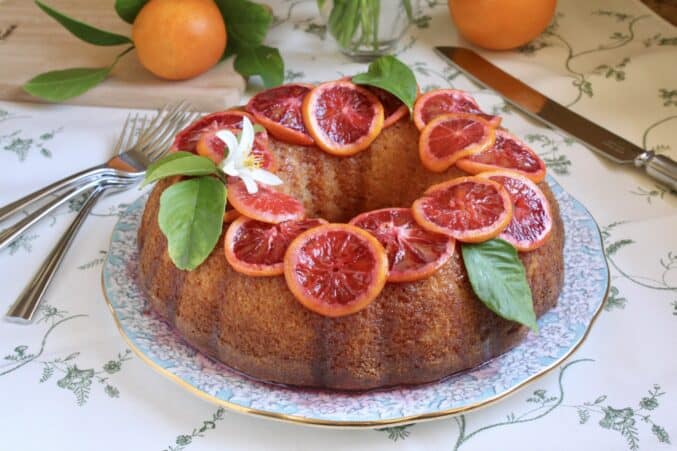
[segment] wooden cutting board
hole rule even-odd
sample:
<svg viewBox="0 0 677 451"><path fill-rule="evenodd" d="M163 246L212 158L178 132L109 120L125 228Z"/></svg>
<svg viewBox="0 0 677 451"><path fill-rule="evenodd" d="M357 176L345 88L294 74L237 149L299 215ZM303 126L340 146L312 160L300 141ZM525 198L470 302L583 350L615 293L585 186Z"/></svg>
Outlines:
<svg viewBox="0 0 677 451"><path fill-rule="evenodd" d="M38 73L76 67L105 67L112 63L116 55L124 50L126 46L100 47L82 42L41 10L31 0L0 0L0 100L42 101L24 92L21 86ZM172 100L187 99L200 111L213 111L240 104L246 81L232 69L232 60L220 63L209 71L191 80L177 82L161 80L145 70L136 59L137 54L133 51L120 60L107 80L83 95L65 102L70 104L142 108L157 108ZM113 0L45 0L48 5L67 15L108 31L131 36L131 26L118 17L114 10Z"/></svg>

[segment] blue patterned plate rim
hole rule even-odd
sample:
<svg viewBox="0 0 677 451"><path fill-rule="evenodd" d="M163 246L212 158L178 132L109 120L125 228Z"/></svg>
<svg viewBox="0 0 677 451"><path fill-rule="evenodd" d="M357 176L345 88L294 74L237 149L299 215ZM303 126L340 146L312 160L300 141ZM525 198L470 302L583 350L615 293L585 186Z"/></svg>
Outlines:
<svg viewBox="0 0 677 451"><path fill-rule="evenodd" d="M372 428L417 422L450 416L486 406L505 397L559 365L583 343L601 310L609 290L609 272L600 231L594 219L584 206L565 191L550 175L547 180L558 201L565 231L564 261L565 265L564 285L557 306L538 319L539 335L530 333L520 345L480 366L433 383L356 393L306 389L269 384L251 379L203 355L182 340L173 328L152 311L137 284L136 274L137 256L136 236L147 195L140 197L122 214L112 233L110 248L102 272L102 281L104 296L118 328L132 350L154 369L198 396L237 412L308 425L350 428Z"/></svg>

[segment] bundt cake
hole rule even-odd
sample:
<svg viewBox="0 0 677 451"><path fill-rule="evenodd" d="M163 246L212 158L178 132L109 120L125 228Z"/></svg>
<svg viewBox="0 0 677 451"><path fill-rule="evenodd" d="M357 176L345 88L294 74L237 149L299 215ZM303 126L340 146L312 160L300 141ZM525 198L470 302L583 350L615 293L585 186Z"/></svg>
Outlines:
<svg viewBox="0 0 677 451"><path fill-rule="evenodd" d="M168 255L167 241L158 224L160 194L179 179L175 177L159 181L148 198L138 236L140 282L154 310L174 326L185 340L206 354L255 379L297 386L355 390L429 382L481 364L518 344L527 331L526 327L493 314L474 294L458 248L450 259L431 276L414 282L388 283L375 300L360 312L336 318L325 317L307 309L298 302L287 287L284 276L254 278L237 272L228 264L223 251L224 231L217 246L200 266L191 271L178 270ZM421 166L418 150L419 131L410 120L400 120L381 132L368 149L348 158L331 155L316 148L287 144L271 137L268 145L277 163L276 173L285 183L278 188L301 201L309 217L320 217L332 222L346 222L361 212L387 207L409 207L430 185L465 175L454 167L437 174ZM544 245L535 250L519 254L533 295L534 309L538 317L555 305L563 283L563 227L556 201L544 181L539 186L551 204L552 230Z"/></svg>

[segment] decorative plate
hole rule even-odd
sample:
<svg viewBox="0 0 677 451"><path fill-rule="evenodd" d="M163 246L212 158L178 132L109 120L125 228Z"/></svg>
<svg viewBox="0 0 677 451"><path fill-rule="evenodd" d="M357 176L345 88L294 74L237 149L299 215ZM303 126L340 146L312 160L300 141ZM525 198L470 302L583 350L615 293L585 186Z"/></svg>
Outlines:
<svg viewBox="0 0 677 451"><path fill-rule="evenodd" d="M406 423L447 416L477 408L502 398L555 367L576 350L585 338L605 300L609 284L609 274L598 227L588 211L560 187L553 179L549 178L549 183L559 203L566 233L564 254L565 280L557 307L539 318L539 335L530 333L519 346L481 366L426 385L353 393L291 388L254 381L201 354L181 339L172 328L150 309L137 283L137 233L147 196L134 202L122 216L113 231L111 245L103 270L104 293L119 329L133 350L152 367L190 391L206 399L236 411L306 424L347 427L371 427Z"/></svg>

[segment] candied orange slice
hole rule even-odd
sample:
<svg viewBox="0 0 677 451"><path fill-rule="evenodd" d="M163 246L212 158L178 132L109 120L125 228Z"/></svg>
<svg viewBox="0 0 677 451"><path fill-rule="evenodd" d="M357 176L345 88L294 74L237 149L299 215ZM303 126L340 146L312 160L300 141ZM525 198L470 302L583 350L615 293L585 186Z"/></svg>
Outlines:
<svg viewBox="0 0 677 451"><path fill-rule="evenodd" d="M384 111L383 106L377 97L367 89L346 80L340 80L320 84L307 94L302 107L304 122L316 145L323 150L329 153L340 156L347 156L355 154L367 148L376 138L383 128L384 118Z"/></svg>
<svg viewBox="0 0 677 451"><path fill-rule="evenodd" d="M314 141L308 132L303 119L302 108L303 100L314 86L309 84L294 83L280 86L260 92L252 97L246 106L246 110L250 113L276 138L286 143L308 146L313 145Z"/></svg>
<svg viewBox="0 0 677 451"><path fill-rule="evenodd" d="M552 229L552 217L550 205L544 194L534 182L525 176L508 170L501 170L482 173L478 176L500 183L509 194L513 207L513 217L507 227L499 236L512 244L519 251L530 251L538 248L545 243Z"/></svg>
<svg viewBox="0 0 677 451"><path fill-rule="evenodd" d="M278 223L291 220L302 219L305 215L304 207L298 200L286 194L277 191L263 184L259 184L257 193L251 194L248 192L243 181L239 178L235 177L229 177L227 186L228 188L227 199L229 204L242 215L262 222L273 223Z"/></svg>
<svg viewBox="0 0 677 451"><path fill-rule="evenodd" d="M388 282L408 282L422 279L431 275L449 260L453 254L455 246L455 240L448 236L423 229L414 219L409 208L385 208L364 213L353 218L349 223L367 231L375 236L384 247L388 255L389 265Z"/></svg>
<svg viewBox="0 0 677 451"><path fill-rule="evenodd" d="M289 246L284 258L284 274L289 288L299 302L309 309L324 316L337 317L348 315L364 309L380 294L387 280L388 268L388 258L385 250L375 237L360 228L346 224L328 224L312 228L298 236Z"/></svg>
<svg viewBox="0 0 677 451"><path fill-rule="evenodd" d="M485 178L475 177L462 177L431 186L423 196L415 201L412 207L412 213L415 220L425 229L450 236L462 242L482 242L498 236L508 225L512 217L512 204L509 194L501 184Z"/></svg>
<svg viewBox="0 0 677 451"><path fill-rule="evenodd" d="M277 224L264 223L247 217L241 216L232 223L225 234L224 248L226 259L236 271L252 276L271 276L284 274L283 263L284 255L291 241L303 232L311 228L328 223L324 220L318 218L287 221Z"/></svg>
<svg viewBox="0 0 677 451"><path fill-rule="evenodd" d="M470 174L477 174L487 171L507 169L523 174L537 184L545 178L546 172L546 166L542 159L526 144L513 135L503 130L496 130L496 136L494 144L487 149L456 161L455 166Z"/></svg>
<svg viewBox="0 0 677 451"><path fill-rule="evenodd" d="M420 131L432 120L441 115L451 113L468 113L477 115L483 118L496 127L501 124L501 117L484 113L480 108L475 99L466 92L454 89L441 89L428 92L418 98L414 106L413 116L415 124Z"/></svg>
<svg viewBox="0 0 677 451"><path fill-rule="evenodd" d="M419 154L423 166L432 171L443 172L460 159L487 149L495 142L495 129L490 123L477 115L465 113L449 113L433 119L423 130L419 138Z"/></svg>

